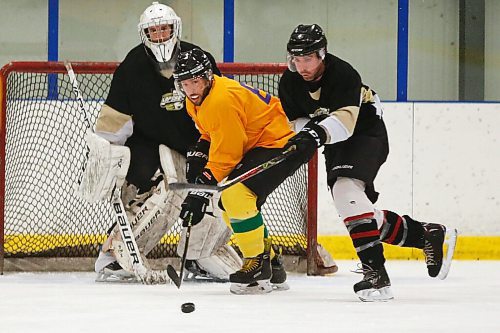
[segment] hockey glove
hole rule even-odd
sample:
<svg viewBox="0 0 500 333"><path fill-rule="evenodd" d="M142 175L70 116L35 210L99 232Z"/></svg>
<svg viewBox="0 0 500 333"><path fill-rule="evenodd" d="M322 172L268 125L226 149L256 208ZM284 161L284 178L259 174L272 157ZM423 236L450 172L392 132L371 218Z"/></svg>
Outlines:
<svg viewBox="0 0 500 333"><path fill-rule="evenodd" d="M203 169L206 165L208 161L208 157L210 142L200 139L194 147L188 151L187 155L186 164L186 178L189 183L194 183L197 176L201 173Z"/></svg>
<svg viewBox="0 0 500 333"><path fill-rule="evenodd" d="M321 126L316 123L315 118L306 124L302 130L298 132L295 136L291 138L285 146L285 150L286 149L295 144L296 148L296 153L299 157L302 164L307 163L311 159L315 152L317 148L323 146L326 141L327 137L327 133Z"/></svg>
<svg viewBox="0 0 500 333"><path fill-rule="evenodd" d="M183 227L187 227L190 222L192 226L198 224L202 220L204 216L210 200L213 194L207 192L199 191L190 191L181 206L181 210L180 217L183 221Z"/></svg>
<svg viewBox="0 0 500 333"><path fill-rule="evenodd" d="M210 169L205 168L196 178L195 181L196 184L215 185L218 183L216 179L213 175Z"/></svg>
<svg viewBox="0 0 500 333"><path fill-rule="evenodd" d="M186 228L191 220L191 225L196 225L202 220L204 216L210 200L214 194L201 191L190 191L188 195L181 206L181 210L180 217L183 221L183 226ZM195 184L217 185L217 180L209 169L204 169L202 173L195 178Z"/></svg>

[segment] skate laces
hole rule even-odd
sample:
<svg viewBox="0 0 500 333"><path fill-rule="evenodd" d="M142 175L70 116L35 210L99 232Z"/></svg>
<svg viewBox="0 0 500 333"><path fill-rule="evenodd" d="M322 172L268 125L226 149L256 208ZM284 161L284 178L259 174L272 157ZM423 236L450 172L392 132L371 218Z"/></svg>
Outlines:
<svg viewBox="0 0 500 333"><path fill-rule="evenodd" d="M252 270L256 269L259 265L259 258L257 257L253 257L255 258L245 258L241 271L246 272L252 271Z"/></svg>
<svg viewBox="0 0 500 333"><path fill-rule="evenodd" d="M425 256L425 260L427 265L435 265L437 264L435 259L434 258L434 250L433 246L431 242L427 240L425 240L424 244L424 249L423 249Z"/></svg>
<svg viewBox="0 0 500 333"><path fill-rule="evenodd" d="M425 232L424 233L424 247L423 249L426 263L428 266L437 265L437 261L435 258L435 248L433 242L432 243L433 238L437 237L437 233L439 232L439 228L436 227L430 224L426 224L428 225L424 225Z"/></svg>
<svg viewBox="0 0 500 333"><path fill-rule="evenodd" d="M375 270L370 266L366 264L360 263L359 264L358 262L357 267L355 270L351 270L351 272L358 274L362 274L364 275L363 280L371 280L377 277L378 274L376 270Z"/></svg>

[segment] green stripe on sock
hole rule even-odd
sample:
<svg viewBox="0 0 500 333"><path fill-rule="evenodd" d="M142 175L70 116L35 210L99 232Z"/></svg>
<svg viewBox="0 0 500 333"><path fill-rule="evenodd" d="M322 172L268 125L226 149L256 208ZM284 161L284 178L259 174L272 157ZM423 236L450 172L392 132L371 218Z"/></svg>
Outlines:
<svg viewBox="0 0 500 333"><path fill-rule="evenodd" d="M259 212L253 217L246 219L242 220L234 219L230 219L232 228L235 233L243 233L251 231L256 229L262 226L263 224L263 219L261 213Z"/></svg>

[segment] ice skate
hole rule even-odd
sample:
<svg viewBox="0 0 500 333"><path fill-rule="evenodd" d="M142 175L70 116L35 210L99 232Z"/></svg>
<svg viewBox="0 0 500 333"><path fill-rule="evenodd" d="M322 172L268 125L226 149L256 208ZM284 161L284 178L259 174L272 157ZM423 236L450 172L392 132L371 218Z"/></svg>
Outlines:
<svg viewBox="0 0 500 333"><path fill-rule="evenodd" d="M252 258L244 258L243 267L238 271L230 275L229 279L231 283L230 292L236 294L257 294L268 293L273 290L270 281L272 274L269 252L265 250L264 252L257 256Z"/></svg>
<svg viewBox="0 0 500 333"><path fill-rule="evenodd" d="M446 278L448 274L453 256L457 239L457 230L453 229L447 230L445 226L439 224L429 223L423 223L424 231L424 254L429 276L433 277L437 277L442 280ZM445 244L448 244L445 257L443 253L443 248Z"/></svg>
<svg viewBox="0 0 500 333"><path fill-rule="evenodd" d="M95 280L97 282L104 282L125 283L141 283L141 282L134 273L129 272L125 270L120 266L118 262L114 261L106 266L104 268L97 272L97 276Z"/></svg>
<svg viewBox="0 0 500 333"><path fill-rule="evenodd" d="M226 279L215 277L205 270L201 268L197 261L193 260L186 260L185 267L187 272L186 273L183 280L187 282L209 282L224 283L229 281Z"/></svg>
<svg viewBox="0 0 500 333"><path fill-rule="evenodd" d="M286 281L287 277L287 274L283 266L282 259L281 255L276 254L271 261L272 276L269 282L272 284L273 290L279 291L282 290L288 290L289 286Z"/></svg>
<svg viewBox="0 0 500 333"><path fill-rule="evenodd" d="M393 299L394 297L392 293L390 280L384 266L376 270L373 269L367 265L363 265L363 267L355 272L358 273L362 273L364 276L362 280L354 285L354 291L362 301L366 302L383 301L388 301Z"/></svg>
<svg viewBox="0 0 500 333"><path fill-rule="evenodd" d="M95 271L97 274L95 281L98 282L116 282L132 283L141 282L136 278L135 274L124 270L119 264L116 260L114 256L108 250L107 252L99 251L99 255L95 263Z"/></svg>

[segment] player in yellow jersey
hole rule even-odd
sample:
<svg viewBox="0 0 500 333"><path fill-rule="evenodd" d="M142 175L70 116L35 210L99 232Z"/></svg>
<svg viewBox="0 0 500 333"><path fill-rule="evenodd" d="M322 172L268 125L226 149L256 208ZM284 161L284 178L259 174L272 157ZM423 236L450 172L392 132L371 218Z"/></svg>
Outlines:
<svg viewBox="0 0 500 333"><path fill-rule="evenodd" d="M186 108L201 134L198 146L203 147L197 156L206 155L206 160L199 158L197 164L188 165L188 173L196 170L195 183L214 185L226 178L231 179L264 162L283 153L285 145L294 134L291 130L279 99L265 92L228 78L214 75L208 58L200 49L194 49L180 54L174 72L174 76L177 87L186 97ZM225 221L230 225L233 230L235 239L244 257L244 263L242 269L230 275L231 293L242 294L272 291L274 284L285 283L286 274L278 257L273 253L267 230L260 209L267 197L280 183L300 166L301 161L292 154L286 161L271 168L242 183L236 184L222 192L220 203ZM190 221L193 226L203 218L207 204L213 194L191 190L182 205L180 216L186 227Z"/></svg>

